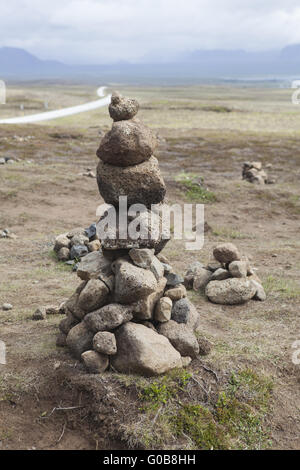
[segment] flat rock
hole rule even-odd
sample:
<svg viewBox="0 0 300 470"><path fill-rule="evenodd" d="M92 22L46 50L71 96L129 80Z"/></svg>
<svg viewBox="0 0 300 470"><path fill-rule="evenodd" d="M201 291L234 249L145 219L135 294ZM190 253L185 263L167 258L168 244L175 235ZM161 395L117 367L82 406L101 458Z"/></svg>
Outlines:
<svg viewBox="0 0 300 470"><path fill-rule="evenodd" d="M131 306L127 306L116 303L112 303L107 305L96 311L88 314L84 317L84 323L92 332L96 333L99 331L110 331L131 320L133 316Z"/></svg>
<svg viewBox="0 0 300 470"><path fill-rule="evenodd" d="M148 328L143 325L129 322L119 328L116 332L117 347L118 351L116 355L112 357L111 362L113 367L118 371L122 373L140 374L146 376L153 376L164 373L177 367L182 367L182 363L180 353L174 348L166 337L157 333L150 328Z"/></svg>
<svg viewBox="0 0 300 470"><path fill-rule="evenodd" d="M115 122L114 122L111 129L103 138L97 151L97 155L102 162L108 163L113 166L126 167L139 164L149 159L155 150L157 143L156 138L152 131L140 121L137 119Z"/></svg>
<svg viewBox="0 0 300 470"><path fill-rule="evenodd" d="M114 92L111 98L111 102L109 106L109 113L111 118L115 121L128 120L133 118L137 113L139 108L139 104L137 100L124 97L118 93Z"/></svg>
<svg viewBox="0 0 300 470"><path fill-rule="evenodd" d="M232 278L227 280L219 281L211 281L207 286L205 292L210 301L219 304L227 304L231 305L240 304L244 303L252 298L256 294L256 289L254 285L251 281L246 278Z"/></svg>
<svg viewBox="0 0 300 470"><path fill-rule="evenodd" d="M197 339L192 330L182 323L178 323L175 321L171 320L161 324L157 327L158 333L159 333L167 337L176 350L180 352L181 356L189 356L194 359L199 353L199 347Z"/></svg>
<svg viewBox="0 0 300 470"><path fill-rule="evenodd" d="M109 364L109 360L108 356L103 354L99 354L98 352L91 350L87 350L89 351L86 351L81 354L81 358L84 364L90 373L99 374L97 373L102 373L108 368Z"/></svg>
<svg viewBox="0 0 300 470"><path fill-rule="evenodd" d="M135 204L143 204L150 209L151 204L157 204L163 201L166 191L165 184L161 175L157 159L153 155L149 160L140 164L127 167L126 168L105 163L100 160L97 167L97 180L100 194L107 203L119 207L119 196L127 196L127 200L128 206Z"/></svg>
<svg viewBox="0 0 300 470"><path fill-rule="evenodd" d="M230 263L233 261L240 260L240 256L239 252L237 248L234 244L230 243L224 243L216 246L213 251L213 254L216 260L223 264Z"/></svg>
<svg viewBox="0 0 300 470"><path fill-rule="evenodd" d="M140 268L126 261L119 266L115 276L115 293L114 291L115 300L123 304L128 304L136 301L148 295L156 290L157 286L157 282L155 276L151 271Z"/></svg>

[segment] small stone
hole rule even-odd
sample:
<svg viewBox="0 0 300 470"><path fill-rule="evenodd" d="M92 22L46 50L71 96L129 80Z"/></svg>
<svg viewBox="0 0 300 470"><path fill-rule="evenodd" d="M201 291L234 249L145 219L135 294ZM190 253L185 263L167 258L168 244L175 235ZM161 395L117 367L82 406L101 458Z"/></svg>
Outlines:
<svg viewBox="0 0 300 470"><path fill-rule="evenodd" d="M84 245L73 245L70 251L70 258L72 259L76 259L80 258L84 256L88 253L88 248Z"/></svg>
<svg viewBox="0 0 300 470"><path fill-rule="evenodd" d="M85 233L86 235L89 239L90 240L96 236L96 224L94 223L89 226L89 227L85 229Z"/></svg>
<svg viewBox="0 0 300 470"><path fill-rule="evenodd" d="M94 333L88 329L84 322L80 322L71 329L68 334L66 339L66 343L68 347L72 353L75 357L80 358L81 354L86 351L92 349L92 344Z"/></svg>
<svg viewBox="0 0 300 470"><path fill-rule="evenodd" d="M44 307L40 307L36 309L36 310L32 316L32 320L42 320L46 319L47 314L46 313L46 308Z"/></svg>
<svg viewBox="0 0 300 470"><path fill-rule="evenodd" d="M168 273L166 277L167 281L167 286L170 287L175 287L178 285L183 283L184 281L183 277L175 273Z"/></svg>
<svg viewBox="0 0 300 470"><path fill-rule="evenodd" d="M185 286L182 284L180 284L175 287L171 289L166 290L164 295L174 301L179 300L182 298L186 297L187 294Z"/></svg>
<svg viewBox="0 0 300 470"><path fill-rule="evenodd" d="M98 352L103 354L110 355L116 354L117 350L116 341L115 335L113 333L105 331L97 332L93 339L93 346L94 350Z"/></svg>
<svg viewBox="0 0 300 470"><path fill-rule="evenodd" d="M7 311L12 310L13 306L12 304L8 303L4 303L2 306L2 310Z"/></svg>
<svg viewBox="0 0 300 470"><path fill-rule="evenodd" d="M60 313L59 311L59 307L53 306L47 306L45 307L46 311L46 315L56 315Z"/></svg>
<svg viewBox="0 0 300 470"><path fill-rule="evenodd" d="M109 357L103 354L100 354L95 351L89 350L84 352L81 355L81 359L83 360L84 364L90 373L99 374L97 373L102 373L108 368L109 364Z"/></svg>
<svg viewBox="0 0 300 470"><path fill-rule="evenodd" d="M70 250L67 248L65 247L61 247L63 248L60 248L57 254L58 260L63 261L68 261L70 256Z"/></svg>
<svg viewBox="0 0 300 470"><path fill-rule="evenodd" d="M80 261L77 272L78 277L84 280L95 279L99 278L106 284L112 292L114 285L114 275L112 271L111 264L111 260L104 256L101 251L96 251L88 254L83 258Z"/></svg>
<svg viewBox="0 0 300 470"><path fill-rule="evenodd" d="M101 244L99 240L94 240L92 241L88 243L87 242L87 247L89 251L90 252L99 251L101 247Z"/></svg>
<svg viewBox="0 0 300 470"><path fill-rule="evenodd" d="M179 300L174 302L173 304L171 316L172 320L176 321L178 323L187 323L190 311L190 306L188 300L185 298Z"/></svg>
<svg viewBox="0 0 300 470"><path fill-rule="evenodd" d="M247 266L245 262L243 261L234 261L230 263L228 267L230 273L232 277L239 278L245 278L247 275Z"/></svg>
<svg viewBox="0 0 300 470"><path fill-rule="evenodd" d="M154 258L154 249L141 248L141 249L136 248L132 248L129 252L129 255L134 264L139 267L146 269L149 269Z"/></svg>
<svg viewBox="0 0 300 470"><path fill-rule="evenodd" d="M222 268L222 266L219 262L215 261L211 261L211 263L210 261L206 267L206 269L210 270L210 271L214 272L221 268Z"/></svg>
<svg viewBox="0 0 300 470"><path fill-rule="evenodd" d="M219 281L227 279L231 277L231 276L228 270L227 269L219 268L213 272L211 278L211 280L219 280Z"/></svg>
<svg viewBox="0 0 300 470"><path fill-rule="evenodd" d="M128 98L123 96L116 92L112 93L111 102L109 106L109 113L111 118L115 121L128 120L133 118L137 113L139 108L139 104L137 100Z"/></svg>
<svg viewBox="0 0 300 470"><path fill-rule="evenodd" d="M81 292L78 299L78 305L79 309L87 313L94 311L100 308L104 305L108 298L109 290L105 283L98 279L90 279L87 283Z"/></svg>
<svg viewBox="0 0 300 470"><path fill-rule="evenodd" d="M71 239L71 246L82 246L87 245L88 242L89 244L89 239L86 235L78 234L79 235L74 235Z"/></svg>
<svg viewBox="0 0 300 470"><path fill-rule="evenodd" d="M214 256L216 260L223 264L230 263L233 261L240 260L240 255L237 248L234 244L230 243L222 243L224 244L220 244L214 248L213 253Z"/></svg>
<svg viewBox="0 0 300 470"><path fill-rule="evenodd" d="M212 275L212 272L206 269L202 268L201 270L199 269L194 277L193 284L193 290L198 291L204 290L206 286L211 279Z"/></svg>
<svg viewBox="0 0 300 470"><path fill-rule="evenodd" d="M84 323L92 332L96 333L99 331L110 331L131 320L133 315L132 314L131 307L123 305L116 303L112 304L109 304L105 306L94 312L88 313L84 318Z"/></svg>
<svg viewBox="0 0 300 470"><path fill-rule="evenodd" d="M172 300L168 297L161 297L156 304L154 316L155 320L159 322L165 322L170 320L171 318L172 304Z"/></svg>
<svg viewBox="0 0 300 470"><path fill-rule="evenodd" d="M59 252L61 248L69 248L71 243L69 238L65 235L64 234L60 235L55 238L54 251Z"/></svg>
<svg viewBox="0 0 300 470"><path fill-rule="evenodd" d="M177 323L176 321L170 320L169 322L163 323L158 326L158 333L159 333L167 337L175 349L180 352L181 356L189 356L194 358L198 355L199 351L199 347L197 339L194 334L185 324L181 323Z"/></svg>

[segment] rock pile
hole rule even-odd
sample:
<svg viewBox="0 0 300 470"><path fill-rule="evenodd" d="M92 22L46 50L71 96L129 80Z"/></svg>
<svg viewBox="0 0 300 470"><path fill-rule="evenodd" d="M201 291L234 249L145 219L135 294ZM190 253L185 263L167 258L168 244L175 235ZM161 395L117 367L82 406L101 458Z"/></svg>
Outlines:
<svg viewBox="0 0 300 470"><path fill-rule="evenodd" d="M0 157L0 165L8 164L12 164L16 162L17 161L19 161L19 159L13 159L12 157L8 156L4 157Z"/></svg>
<svg viewBox="0 0 300 470"><path fill-rule="evenodd" d="M55 238L54 249L55 253L57 254L57 258L61 261L66 261L73 260L74 264L81 258L90 252L96 251L100 249L101 245L96 232L96 223L85 229L80 227L72 230L66 233L59 235Z"/></svg>
<svg viewBox="0 0 300 470"><path fill-rule="evenodd" d="M128 196L128 204L141 203L148 208L136 217L141 228L147 230L147 238L132 237L128 233L124 236L121 225L109 238L101 238L101 250L88 253L79 263L77 274L82 281L74 293L63 306L66 316L59 324L60 332L57 341L57 346L67 346L74 356L82 360L88 370L93 373L103 372L108 368L124 373L135 373L147 376L160 374L177 367L185 366L199 354L208 354L211 344L203 338L197 339L195 333L199 325L199 314L187 297L182 277L174 273L168 261L160 252L169 239L163 236L163 229L158 235L152 224L146 224L150 219L155 220L161 216L151 210L151 204L163 203L166 190L156 158L152 155L156 144L155 136L135 116L138 110L137 102L114 93L109 108L110 115L114 120L112 128L102 139L97 154L100 159L97 170L97 179L100 193L108 204L104 206L97 228L103 217L113 210L120 211L119 196Z"/></svg>
<svg viewBox="0 0 300 470"><path fill-rule="evenodd" d="M263 301L267 298L260 280L251 267L249 261L246 256L241 256L236 246L231 243L224 243L215 247L213 254L216 261L210 263L206 266L197 261L190 266L184 278L184 284L187 289L193 289L196 291L203 291L211 302L219 304L227 304L231 305L244 303L251 299Z"/></svg>
<svg viewBox="0 0 300 470"><path fill-rule="evenodd" d="M10 239L14 240L17 239L17 235L12 232L7 228L6 228L2 231L0 231L0 238Z"/></svg>
<svg viewBox="0 0 300 470"><path fill-rule="evenodd" d="M276 181L269 179L267 174L262 168L262 163L258 161L257 162L253 161L254 162L245 162L243 165L242 174L242 178L247 181L251 183L258 184L272 184Z"/></svg>

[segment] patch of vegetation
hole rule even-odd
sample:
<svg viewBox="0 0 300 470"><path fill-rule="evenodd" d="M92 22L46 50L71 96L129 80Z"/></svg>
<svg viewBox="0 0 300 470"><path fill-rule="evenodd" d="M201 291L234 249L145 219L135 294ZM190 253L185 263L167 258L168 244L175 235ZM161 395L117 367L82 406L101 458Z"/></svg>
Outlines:
<svg viewBox="0 0 300 470"><path fill-rule="evenodd" d="M214 228L212 234L226 240L237 239L245 239L250 238L250 235L248 235L244 234L237 230L225 227L222 227L218 228Z"/></svg>
<svg viewBox="0 0 300 470"><path fill-rule="evenodd" d="M262 449L270 447L271 443L268 430L265 425L265 419L270 407L272 389L273 387L272 382L266 378L258 376L251 368L237 373L233 373L230 379L229 384L226 390L220 393L218 401L215 407L215 418L224 428L231 437L234 449Z"/></svg>
<svg viewBox="0 0 300 470"><path fill-rule="evenodd" d="M300 297L300 287L298 283L291 279L287 279L277 278L271 275L266 278L266 279L263 283L264 288L267 294L270 293L274 293L279 294L280 297L287 299L292 299Z"/></svg>
<svg viewBox="0 0 300 470"><path fill-rule="evenodd" d="M201 110L209 112L226 113L232 112L233 110L233 109L226 106L218 105L211 105L209 106L205 106L201 108Z"/></svg>
<svg viewBox="0 0 300 470"><path fill-rule="evenodd" d="M211 203L216 201L217 199L215 194L204 187L203 183L203 179L197 175L193 173L184 173L186 172L180 174L176 177L176 181L180 183L186 190L185 195L187 199L193 202L204 203Z"/></svg>

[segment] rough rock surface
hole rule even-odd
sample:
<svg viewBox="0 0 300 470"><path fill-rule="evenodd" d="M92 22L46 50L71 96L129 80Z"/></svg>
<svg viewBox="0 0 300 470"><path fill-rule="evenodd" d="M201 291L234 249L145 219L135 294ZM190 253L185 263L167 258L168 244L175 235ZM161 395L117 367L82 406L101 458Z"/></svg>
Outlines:
<svg viewBox="0 0 300 470"><path fill-rule="evenodd" d="M132 314L130 306L127 306L116 303L112 303L107 305L96 311L88 314L84 317L84 323L89 329L95 333L99 331L109 331L113 330L118 327L122 324L131 320L133 315Z"/></svg>
<svg viewBox="0 0 300 470"><path fill-rule="evenodd" d="M78 299L78 307L82 310L88 313L96 310L102 307L105 303L108 297L109 290L105 283L99 279L90 279L87 283L81 292Z"/></svg>
<svg viewBox="0 0 300 470"><path fill-rule="evenodd" d="M109 113L111 118L115 121L128 120L133 118L137 113L139 108L139 104L137 100L124 97L117 92L113 92L111 99L111 102L109 106Z"/></svg>
<svg viewBox="0 0 300 470"><path fill-rule="evenodd" d="M252 282L246 278L232 278L227 280L219 281L212 281L207 285L205 293L210 300L215 303L220 304L227 304L232 305L237 304L241 304L253 298L256 292L256 288Z"/></svg>
<svg viewBox="0 0 300 470"><path fill-rule="evenodd" d="M157 303L156 305L154 317L156 321L161 322L166 322L170 320L171 318L172 304L172 300L168 297L161 297Z"/></svg>
<svg viewBox="0 0 300 470"><path fill-rule="evenodd" d="M116 341L115 335L113 333L106 331L98 331L100 332L96 333L93 339L93 347L95 351L102 354L111 355L116 354L117 350Z"/></svg>
<svg viewBox="0 0 300 470"><path fill-rule="evenodd" d="M89 351L86 351L81 354L81 358L89 372L97 374L97 373L101 373L105 371L108 367L109 365L109 361L108 356L104 355L92 350L87 350Z"/></svg>
<svg viewBox="0 0 300 470"><path fill-rule="evenodd" d="M133 204L143 204L149 208L153 204L157 204L163 201L166 191L166 187L160 172L157 159L152 155L149 160L137 165L126 167L114 166L100 160L97 167L97 180L100 194L108 204L118 207L120 196L127 196L127 202L129 206Z"/></svg>
<svg viewBox="0 0 300 470"><path fill-rule="evenodd" d="M114 166L125 167L139 164L149 159L153 153L157 144L155 136L152 131L137 119L115 122L112 127L112 128L103 138L97 151L97 156L104 162Z"/></svg>
<svg viewBox="0 0 300 470"><path fill-rule="evenodd" d="M180 284L175 287L167 290L165 292L165 296L170 298L170 299L174 301L179 300L182 298L186 297L187 294L185 286L182 284Z"/></svg>
<svg viewBox="0 0 300 470"><path fill-rule="evenodd" d="M134 264L139 267L146 269L150 268L152 262L154 257L154 249L149 249L145 248L143 249L135 248L134 248L129 251L129 255Z"/></svg>
<svg viewBox="0 0 300 470"><path fill-rule="evenodd" d="M234 261L229 264L228 269L232 277L239 278L245 278L247 275L247 266L245 262L243 261Z"/></svg>
<svg viewBox="0 0 300 470"><path fill-rule="evenodd" d="M211 279L212 275L212 272L204 268L200 269L198 269L194 277L193 284L193 290L198 291L204 290L206 286Z"/></svg>
<svg viewBox="0 0 300 470"><path fill-rule="evenodd" d="M131 304L133 315L134 320L138 321L145 320L149 320L153 318L154 310L155 306L157 302L163 295L166 284L166 279L162 278L158 283L155 292L151 293L146 297L138 301Z"/></svg>
<svg viewBox="0 0 300 470"><path fill-rule="evenodd" d="M151 376L164 373L174 368L182 366L181 356L171 344L168 339L143 325L129 322L119 328L116 332L117 347L118 351L116 355L112 357L111 361L114 368L120 372L125 373L135 373L147 376Z"/></svg>
<svg viewBox="0 0 300 470"><path fill-rule="evenodd" d="M92 342L94 334L87 327L83 321L72 328L69 332L66 339L66 343L68 347L72 353L75 357L80 358L82 353L88 350L92 349Z"/></svg>
<svg viewBox="0 0 300 470"><path fill-rule="evenodd" d="M99 278L107 285L110 290L112 290L114 286L114 277L113 273L111 269L111 260L104 256L101 251L96 251L90 253L83 258L81 260L78 266L77 273L78 277L84 280L95 279Z"/></svg>
<svg viewBox="0 0 300 470"><path fill-rule="evenodd" d="M157 282L155 277L151 271L140 268L130 263L125 261L117 268L115 279L115 300L123 304L128 304L136 301L155 291L157 287Z"/></svg>
<svg viewBox="0 0 300 470"><path fill-rule="evenodd" d="M162 334L167 337L176 350L179 351L182 356L189 356L195 358L199 352L199 345L197 339L190 328L188 328L185 324L181 323L177 323L176 321L171 320L161 324L157 327L158 333Z"/></svg>

